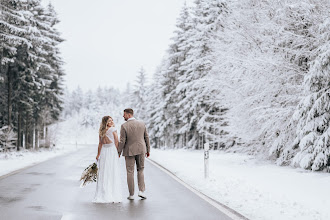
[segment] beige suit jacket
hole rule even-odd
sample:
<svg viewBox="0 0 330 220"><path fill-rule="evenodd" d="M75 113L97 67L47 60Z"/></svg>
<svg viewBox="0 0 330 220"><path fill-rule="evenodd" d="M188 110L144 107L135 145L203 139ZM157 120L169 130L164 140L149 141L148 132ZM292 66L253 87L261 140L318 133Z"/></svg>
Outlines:
<svg viewBox="0 0 330 220"><path fill-rule="evenodd" d="M150 152L150 146L149 137L144 122L135 119L127 121L123 125L122 123L120 134L120 141L118 151L119 155L121 152L123 156L133 156L137 155L144 154L147 152Z"/></svg>

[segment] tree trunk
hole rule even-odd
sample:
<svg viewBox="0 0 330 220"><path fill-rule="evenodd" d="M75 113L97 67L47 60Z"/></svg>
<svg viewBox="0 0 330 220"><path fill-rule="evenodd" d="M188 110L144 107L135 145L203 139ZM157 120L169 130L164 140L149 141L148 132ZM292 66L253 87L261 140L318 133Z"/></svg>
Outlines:
<svg viewBox="0 0 330 220"><path fill-rule="evenodd" d="M185 131L184 136L184 142L183 146L185 146L186 148L187 144L187 139L186 135L187 136Z"/></svg>
<svg viewBox="0 0 330 220"><path fill-rule="evenodd" d="M23 149L26 149L26 137L23 131L22 133L22 137L23 145L22 143Z"/></svg>
<svg viewBox="0 0 330 220"><path fill-rule="evenodd" d="M29 148L28 139L28 127L26 122L25 127L25 136L24 141L25 139L24 143L25 141L25 149L28 149Z"/></svg>
<svg viewBox="0 0 330 220"><path fill-rule="evenodd" d="M198 144L197 149L200 149L200 137L198 133Z"/></svg>
<svg viewBox="0 0 330 220"><path fill-rule="evenodd" d="M30 140L29 135L29 124L27 116L26 115L25 126L25 148L28 149L30 148L30 144L28 143L30 143L29 138Z"/></svg>
<svg viewBox="0 0 330 220"><path fill-rule="evenodd" d="M33 128L32 133L32 144L34 150L36 147L35 143L36 137L36 129L34 124L33 126L32 130Z"/></svg>
<svg viewBox="0 0 330 220"><path fill-rule="evenodd" d="M9 65L7 72L7 80L8 86L7 84L8 94L7 98L8 108L8 124L10 130L12 122L12 120L11 122L12 114L12 82L11 69Z"/></svg>
<svg viewBox="0 0 330 220"><path fill-rule="evenodd" d="M44 142L46 139L46 127L44 122L43 124L43 136Z"/></svg>
<svg viewBox="0 0 330 220"><path fill-rule="evenodd" d="M204 149L204 134L202 134L202 142L201 149Z"/></svg>
<svg viewBox="0 0 330 220"><path fill-rule="evenodd" d="M48 133L48 127L46 124L46 130L45 128L46 132L46 147L49 148L50 146L50 141Z"/></svg>
<svg viewBox="0 0 330 220"><path fill-rule="evenodd" d="M39 132L38 119L36 119L35 130L35 145L36 149L39 149Z"/></svg>
<svg viewBox="0 0 330 220"><path fill-rule="evenodd" d="M17 142L17 151L19 151L19 149L21 146L21 138L22 140L21 133L21 114L19 111L18 116L18 128L17 139L18 137Z"/></svg>

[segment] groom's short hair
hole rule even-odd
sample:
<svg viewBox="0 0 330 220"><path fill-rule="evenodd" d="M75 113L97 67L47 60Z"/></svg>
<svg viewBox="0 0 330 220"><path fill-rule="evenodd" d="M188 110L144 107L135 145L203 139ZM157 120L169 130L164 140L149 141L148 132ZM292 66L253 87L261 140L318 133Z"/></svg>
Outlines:
<svg viewBox="0 0 330 220"><path fill-rule="evenodd" d="M129 114L134 115L134 113L133 109L129 108L128 108L123 111Z"/></svg>

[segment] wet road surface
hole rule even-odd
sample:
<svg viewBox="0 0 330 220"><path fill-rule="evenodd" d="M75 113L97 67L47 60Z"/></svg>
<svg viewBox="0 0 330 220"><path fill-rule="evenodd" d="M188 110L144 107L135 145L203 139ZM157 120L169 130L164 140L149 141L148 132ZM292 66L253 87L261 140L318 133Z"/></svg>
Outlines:
<svg viewBox="0 0 330 220"><path fill-rule="evenodd" d="M145 166L146 200L141 200L135 191L135 200L131 201L127 200L128 191L126 181L126 174L124 158L120 157L123 198L123 202L118 204L95 204L91 202L93 198L96 185L95 183L87 185L85 188L79 188L80 183L79 179L83 169L93 162L96 155L97 145L91 146L82 146L75 152L54 158L10 176L4 178L0 178L0 220L20 219L29 220L56 220L61 219L65 220L78 219L116 219L120 220L131 219L157 220L196 219L206 219L229 220L230 218L196 195L152 164L146 160ZM138 190L136 179L135 180L135 189Z"/></svg>

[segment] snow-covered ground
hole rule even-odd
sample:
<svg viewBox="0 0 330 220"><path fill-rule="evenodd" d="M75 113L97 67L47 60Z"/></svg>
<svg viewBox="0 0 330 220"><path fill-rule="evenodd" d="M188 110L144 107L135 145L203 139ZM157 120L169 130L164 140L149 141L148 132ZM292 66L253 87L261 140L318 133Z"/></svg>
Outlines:
<svg viewBox="0 0 330 220"><path fill-rule="evenodd" d="M23 150L16 152L15 150L14 152L2 153L0 155L0 176L2 176L17 170L34 164L39 163L60 155L74 151L77 149L75 145L62 145L49 149L41 149L37 151Z"/></svg>
<svg viewBox="0 0 330 220"><path fill-rule="evenodd" d="M280 167L272 164L266 161L261 162L251 156L239 154L214 151L210 151L210 179L204 180L204 155L203 151L188 150L166 150L152 149L150 159L154 160L171 171L184 181L205 194L239 212L250 219L275 220L289 220L293 219L306 220L330 220L330 173L314 173L299 169L293 169L290 167Z"/></svg>

